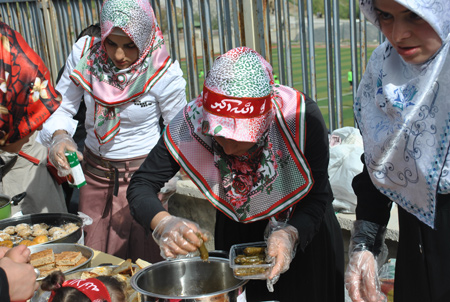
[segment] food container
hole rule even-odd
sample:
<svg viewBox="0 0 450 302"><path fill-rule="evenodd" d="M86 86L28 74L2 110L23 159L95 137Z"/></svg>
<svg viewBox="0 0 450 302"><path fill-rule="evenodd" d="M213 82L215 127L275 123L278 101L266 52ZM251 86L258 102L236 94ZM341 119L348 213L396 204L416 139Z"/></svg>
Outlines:
<svg viewBox="0 0 450 302"><path fill-rule="evenodd" d="M66 275L74 271L85 268L90 266L91 261L94 255L94 251L90 248L82 245L71 243L52 243L48 244L43 244L31 246L27 247L31 250L31 254L35 253L51 248L55 254L57 254L66 251L71 251L80 252L87 260L83 263L63 272ZM37 282L45 278L43 277L38 277Z"/></svg>
<svg viewBox="0 0 450 302"><path fill-rule="evenodd" d="M202 301L207 302L212 301L216 302L225 301L231 302L240 301L246 301L240 299L245 298L245 284L249 281L236 279L228 263L228 259L222 258L210 257L208 261L204 261L197 257L174 260L168 260L156 263L137 272L131 279L131 285L140 295L142 301L150 302L155 301L161 302L178 301Z"/></svg>
<svg viewBox="0 0 450 302"><path fill-rule="evenodd" d="M82 240L83 230L82 231L83 222L82 218L77 215L69 213L39 213L37 214L31 214L20 216L8 218L9 219L0 220L0 230L2 230L9 226L15 226L22 223L26 223L31 225L41 223L45 223L50 226L59 226L68 223L75 223L79 228L78 230L65 236L55 240L51 240L47 242L38 245L53 243L77 243Z"/></svg>
<svg viewBox="0 0 450 302"><path fill-rule="evenodd" d="M267 275L270 271L272 266L274 265L273 263L253 264L247 264L249 265L241 264L237 264L235 260L239 256L246 256L251 257L252 262L254 258L252 255L244 255L244 249L248 247L266 248L266 242L253 242L251 243L246 243L233 245L230 250L229 259L229 264L233 271L235 277L239 279L266 279ZM265 252L262 258L265 259Z"/></svg>

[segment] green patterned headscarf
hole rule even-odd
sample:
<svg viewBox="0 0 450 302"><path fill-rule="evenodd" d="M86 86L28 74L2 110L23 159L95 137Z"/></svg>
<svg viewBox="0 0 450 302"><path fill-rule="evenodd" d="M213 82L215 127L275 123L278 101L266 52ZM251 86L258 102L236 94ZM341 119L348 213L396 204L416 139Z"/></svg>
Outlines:
<svg viewBox="0 0 450 302"><path fill-rule="evenodd" d="M212 68L208 73L204 85L203 94L198 97L202 99L204 110L204 117L202 131L204 135L219 136L238 141L257 142L266 131L273 120L274 113L272 109L272 87L274 83L271 66L262 56L255 51L247 47L238 47L227 52L216 59Z"/></svg>

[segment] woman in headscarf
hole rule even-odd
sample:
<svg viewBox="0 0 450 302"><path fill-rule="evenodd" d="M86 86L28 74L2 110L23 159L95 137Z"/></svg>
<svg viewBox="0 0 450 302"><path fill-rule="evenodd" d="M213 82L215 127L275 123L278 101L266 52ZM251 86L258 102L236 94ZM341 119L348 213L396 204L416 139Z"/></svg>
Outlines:
<svg viewBox="0 0 450 302"><path fill-rule="evenodd" d="M450 240L450 176L449 171L450 101L450 58L449 54L450 26L450 2L446 0L360 0L362 11L370 21L380 28L387 40L374 51L358 89L354 105L355 114L364 142L364 171L354 178L353 186L358 198L356 212L357 220L354 224L349 252L350 258L346 276L346 285L353 301L381 301L384 297L380 292L377 277L377 261L382 264L385 258L384 237L393 201L398 205L400 235L399 239L395 271L394 301L424 302L450 301Z"/></svg>
<svg viewBox="0 0 450 302"><path fill-rule="evenodd" d="M45 123L41 136L42 141L50 147L50 159L63 175L71 172L64 155L64 151L76 151L76 146L72 139L77 123L72 117L76 114L83 96L87 108L85 124L87 134L82 164L87 184L80 188L79 210L92 218L93 224L85 227L85 244L93 248L122 258L135 260L141 258L151 262L161 260L153 239L145 234L145 230L131 218L126 197L126 190L131 176L143 161L160 137L159 119L162 116L166 125L186 103L185 84L178 62L171 59L164 44L164 40L149 2L145 0L106 0L102 6L100 22L101 30L101 39L87 36L77 41L66 63L65 70L56 88L63 96L62 105L52 118Z"/></svg>
<svg viewBox="0 0 450 302"><path fill-rule="evenodd" d="M153 236L160 246L164 258L171 259L191 254L202 244L195 233L202 233L202 240L208 240L208 235L195 223L169 214L161 205L157 197L159 190L181 167L217 210L215 230L215 249L229 250L233 244L267 241L268 246L267 253L274 266L266 277L267 281L253 280L246 285L247 301L277 300L282 301L344 301L343 269L344 264L341 231L331 204L333 199L327 172L329 155L327 129L317 104L297 90L281 85L275 85L271 65L255 51L246 47L240 47L231 50L217 58L206 77L203 92L197 99L192 101L170 123L160 140L141 167L133 176L127 194L133 216L148 230L153 229Z"/></svg>
<svg viewBox="0 0 450 302"><path fill-rule="evenodd" d="M0 150L16 154L20 152L23 146L37 130L41 129L43 124L60 105L61 97L52 86L50 78L50 73L41 59L26 42L22 36L4 23L0 21L0 93L1 97L0 104ZM0 247L0 301L19 301L29 299L38 287L36 280L36 274L33 267L28 263L30 252L28 248L23 246L10 249ZM4 162L0 159L0 184L4 173Z"/></svg>
<svg viewBox="0 0 450 302"><path fill-rule="evenodd" d="M4 111L4 113L10 113L9 120L2 120L0 142L3 150L0 154L1 178L1 187L0 192L8 197L12 197L20 194L24 197L18 205L11 205L12 214L19 212L25 214L55 212L59 213L67 211L62 188L47 168L48 149L36 141L37 134L36 129L40 129L42 124L59 106L61 99L60 95L56 93L51 83L49 72L40 58L16 31L11 31L11 35L3 34L3 46L4 54L2 62L4 74L0 76L0 90L3 95L3 100L8 102L10 111ZM15 42L11 44L7 38Z"/></svg>

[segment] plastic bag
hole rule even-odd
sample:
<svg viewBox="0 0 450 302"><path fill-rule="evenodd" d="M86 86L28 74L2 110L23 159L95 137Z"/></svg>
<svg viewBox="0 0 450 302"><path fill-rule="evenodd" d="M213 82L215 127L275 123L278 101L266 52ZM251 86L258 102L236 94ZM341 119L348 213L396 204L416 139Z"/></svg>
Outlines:
<svg viewBox="0 0 450 302"><path fill-rule="evenodd" d="M334 197L333 206L335 211L345 213L354 213L356 206L356 196L351 185L354 176L362 172L363 165L360 159L363 149L362 139L358 129L351 127L346 127L334 130L330 137L330 157L328 169L330 183L333 191Z"/></svg>

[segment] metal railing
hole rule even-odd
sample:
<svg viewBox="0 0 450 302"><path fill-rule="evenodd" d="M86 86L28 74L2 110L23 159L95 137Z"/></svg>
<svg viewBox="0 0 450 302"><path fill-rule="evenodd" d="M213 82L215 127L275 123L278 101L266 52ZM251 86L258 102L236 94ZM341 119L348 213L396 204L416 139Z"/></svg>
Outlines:
<svg viewBox="0 0 450 302"><path fill-rule="evenodd" d="M173 58L183 62L183 66L188 84L187 91L189 100L195 97L201 92L202 79L198 77L200 70L209 70L216 55L238 46L248 46L256 50L272 64L277 71L281 83L298 88L317 101L316 45L321 44L326 50L326 69L328 121L330 131L343 126L341 63L341 44L345 43L351 50L351 67L353 74L353 95L366 65L368 30L365 20L357 14L357 0L349 0L349 20L342 20L335 16L339 16L339 1L324 0L323 18L318 18L314 15L311 0L155 0L149 0L154 10ZM52 73L52 78L56 80L58 72L65 62L79 33L88 26L99 21L99 16L102 0L20 0L12 1L0 0L0 19L21 33L34 50L41 56ZM293 58L293 47L300 48L301 80L295 77ZM380 41L381 37L376 29L376 40ZM349 29L349 33L343 39L342 34Z"/></svg>

